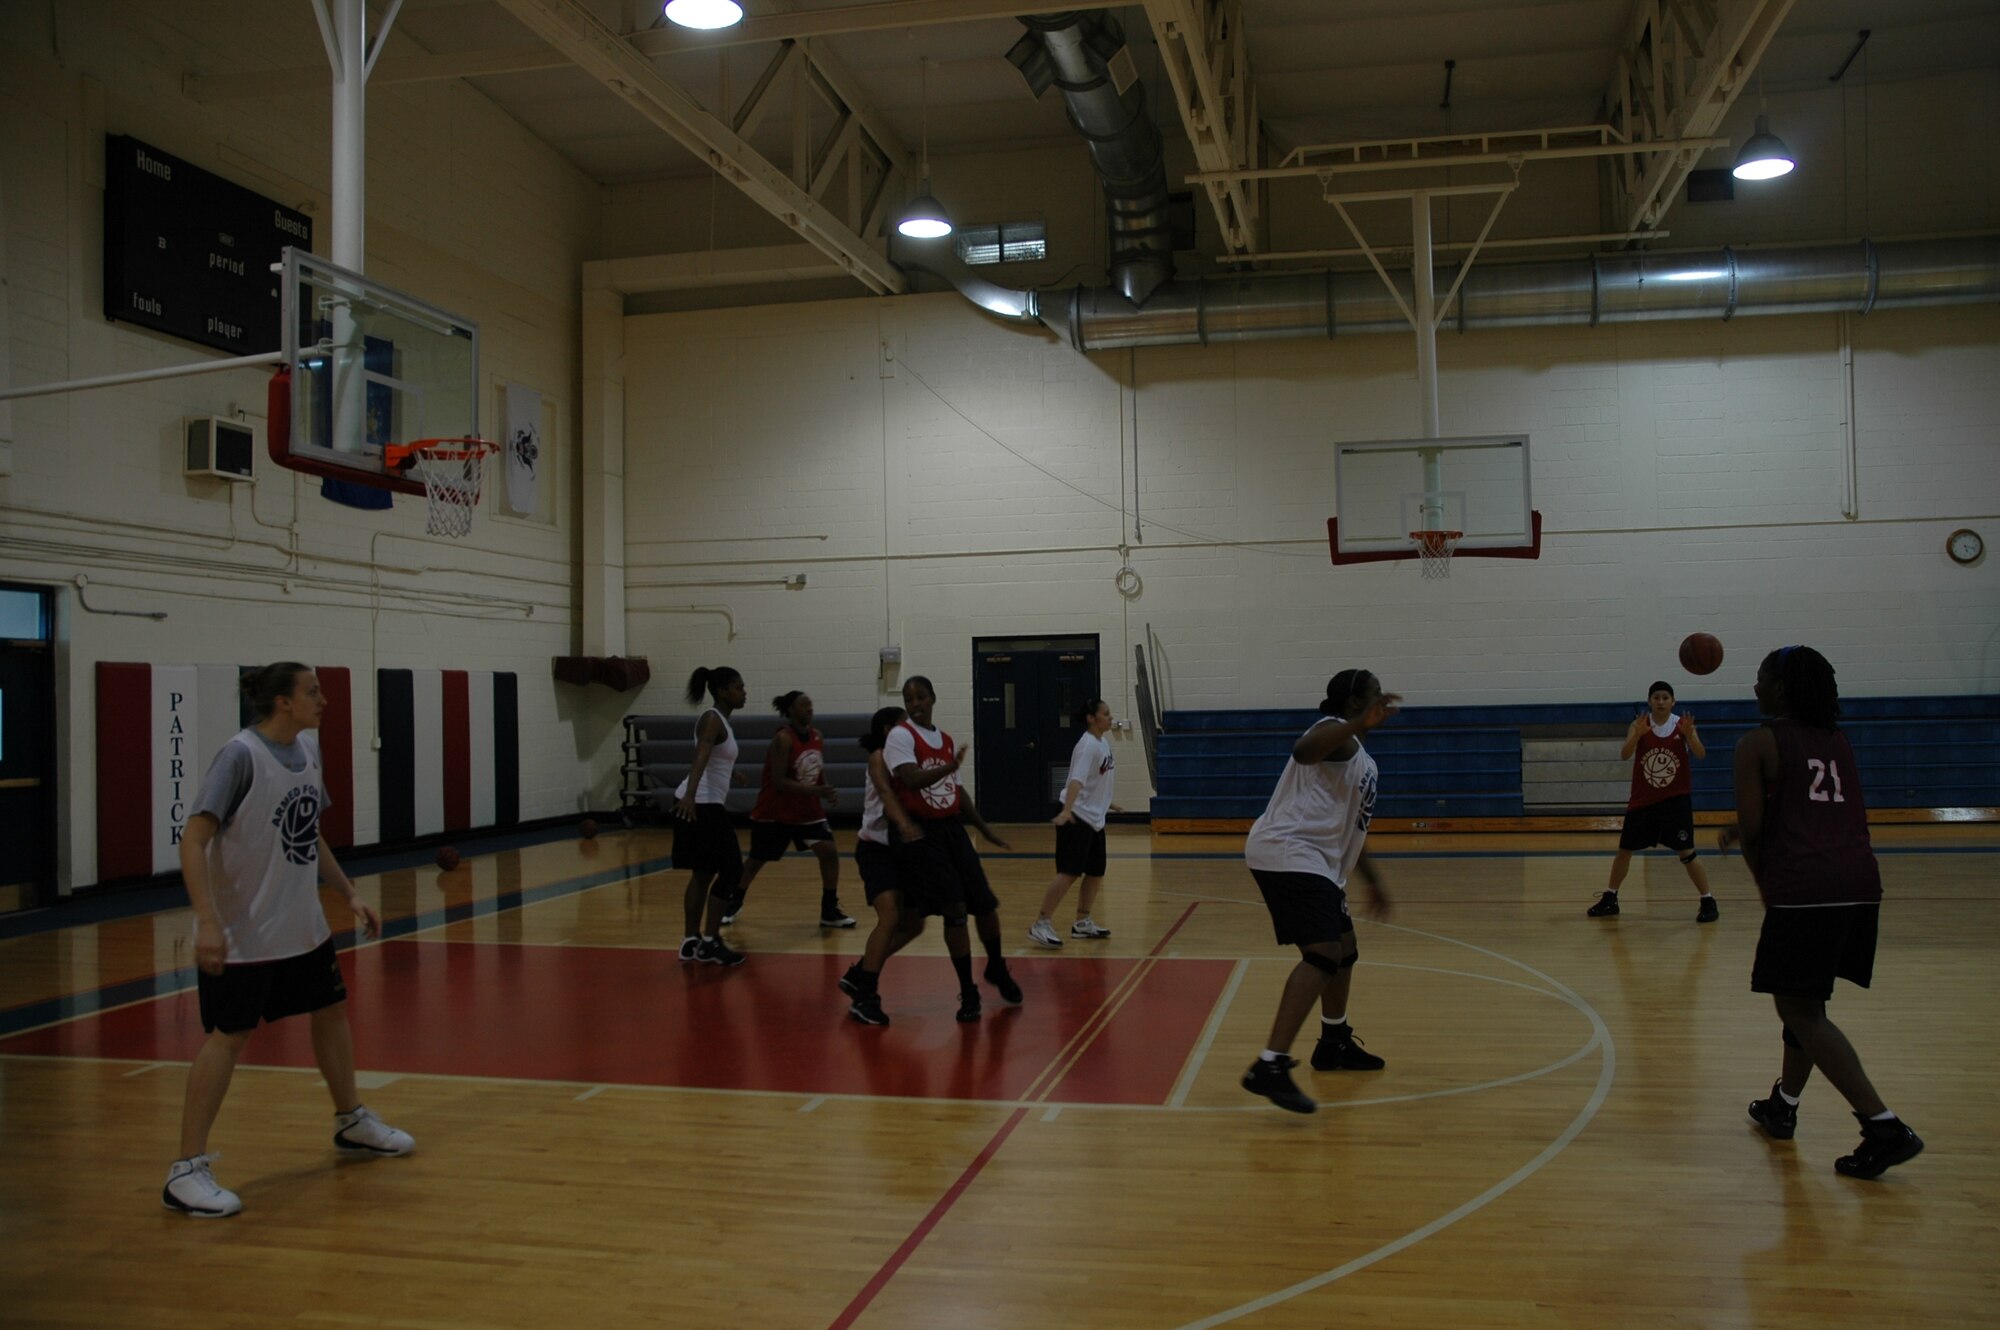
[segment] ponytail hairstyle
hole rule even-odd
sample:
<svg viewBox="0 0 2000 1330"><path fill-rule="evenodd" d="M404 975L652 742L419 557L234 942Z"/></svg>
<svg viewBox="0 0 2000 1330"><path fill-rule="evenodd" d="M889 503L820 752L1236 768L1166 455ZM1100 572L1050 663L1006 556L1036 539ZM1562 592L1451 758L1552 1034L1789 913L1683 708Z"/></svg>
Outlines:
<svg viewBox="0 0 2000 1330"><path fill-rule="evenodd" d="M775 711L781 716L789 719L791 707L799 697L804 696L802 690L792 690L772 698L772 705Z"/></svg>
<svg viewBox="0 0 2000 1330"><path fill-rule="evenodd" d="M872 716L868 733L859 739L859 744L864 752L873 753L881 750L885 746L888 733L905 718L906 712L900 707L888 706L880 709Z"/></svg>
<svg viewBox="0 0 2000 1330"><path fill-rule="evenodd" d="M732 667L697 667L689 677L685 693L686 701L691 704L700 703L705 691L712 700L719 701L723 690L741 679L740 673Z"/></svg>
<svg viewBox="0 0 2000 1330"><path fill-rule="evenodd" d="M1089 698L1074 712L1074 718L1079 727L1087 729L1089 720L1099 708L1107 705L1103 698Z"/></svg>
<svg viewBox="0 0 2000 1330"><path fill-rule="evenodd" d="M239 691L253 718L261 723L273 714L277 700L291 695L295 691L298 675L311 672L311 667L297 662L285 661L251 669L240 675Z"/></svg>
<svg viewBox="0 0 2000 1330"><path fill-rule="evenodd" d="M1841 712L1834 669L1822 654L1808 646L1794 645L1775 650L1764 659L1759 670L1776 679L1782 687L1786 716L1803 724L1826 730L1836 730Z"/></svg>
<svg viewBox="0 0 2000 1330"><path fill-rule="evenodd" d="M1340 672L1331 678L1327 684L1326 695L1317 707L1321 715L1345 719L1349 707L1355 698L1365 693L1368 681L1376 677L1364 669L1348 669Z"/></svg>

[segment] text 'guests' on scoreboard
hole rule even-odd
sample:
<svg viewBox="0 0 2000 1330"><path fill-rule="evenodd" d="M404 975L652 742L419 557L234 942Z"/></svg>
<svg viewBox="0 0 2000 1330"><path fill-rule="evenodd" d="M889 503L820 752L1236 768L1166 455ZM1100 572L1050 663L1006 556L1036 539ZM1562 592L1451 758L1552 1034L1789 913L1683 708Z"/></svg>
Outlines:
<svg viewBox="0 0 2000 1330"><path fill-rule="evenodd" d="M257 354L280 349L280 279L270 269L288 245L311 251L312 218L131 137L112 134L106 138L106 197L104 239L104 316L128 322L236 354Z"/></svg>

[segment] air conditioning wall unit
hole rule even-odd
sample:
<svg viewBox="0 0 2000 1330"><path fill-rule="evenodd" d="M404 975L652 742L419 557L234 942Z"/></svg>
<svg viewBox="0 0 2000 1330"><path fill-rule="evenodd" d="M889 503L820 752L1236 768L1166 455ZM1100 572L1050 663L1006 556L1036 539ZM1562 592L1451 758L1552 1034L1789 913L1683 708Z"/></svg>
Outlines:
<svg viewBox="0 0 2000 1330"><path fill-rule="evenodd" d="M252 460L255 443L255 431L249 422L214 416L195 416L184 418L184 473L240 481L253 481Z"/></svg>

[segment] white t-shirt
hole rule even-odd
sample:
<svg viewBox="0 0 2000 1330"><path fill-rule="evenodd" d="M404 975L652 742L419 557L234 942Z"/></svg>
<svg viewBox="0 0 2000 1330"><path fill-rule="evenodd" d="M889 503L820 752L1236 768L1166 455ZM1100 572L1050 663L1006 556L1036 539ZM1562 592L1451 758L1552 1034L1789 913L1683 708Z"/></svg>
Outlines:
<svg viewBox="0 0 2000 1330"><path fill-rule="evenodd" d="M947 734L935 728L922 726L913 720L907 719L890 730L883 750L884 758L892 775L904 765L917 765L921 768L941 766L945 759L934 754L948 749L955 753L955 747ZM920 812L919 816L933 816L935 810L952 810L958 806L959 777L954 772L914 793L931 812ZM920 757L917 750L918 737L934 752L928 759Z"/></svg>
<svg viewBox="0 0 2000 1330"><path fill-rule="evenodd" d="M696 723L696 733L698 737L702 720L708 714L717 714L724 731L723 740L713 746L696 795L696 804L724 804L730 791L733 770L740 748L726 717L717 708L709 708ZM677 800L685 795L689 779L684 777L675 789L674 796Z"/></svg>
<svg viewBox="0 0 2000 1330"><path fill-rule="evenodd" d="M1374 759L1357 743L1355 754L1345 761L1326 760L1308 766L1289 759L1263 815L1256 820L1247 838L1245 856L1248 866L1255 870L1306 873L1326 878L1343 888L1364 844L1376 796L1378 768Z"/></svg>
<svg viewBox="0 0 2000 1330"><path fill-rule="evenodd" d="M1108 741L1086 731L1075 745L1064 789L1073 781L1082 785L1072 809L1074 816L1095 830L1103 830L1112 797L1114 757Z"/></svg>
<svg viewBox="0 0 2000 1330"><path fill-rule="evenodd" d="M871 771L864 773L864 790L863 819L857 839L886 846L890 843L888 833L885 808Z"/></svg>
<svg viewBox="0 0 2000 1330"><path fill-rule="evenodd" d="M303 732L296 743L305 760L302 770L287 770L260 735L248 728L234 736L215 761L241 760L241 751L248 751L252 772L250 784L206 849L210 892L227 940L230 964L276 961L309 953L331 936L319 898L319 815L327 803L317 737Z"/></svg>

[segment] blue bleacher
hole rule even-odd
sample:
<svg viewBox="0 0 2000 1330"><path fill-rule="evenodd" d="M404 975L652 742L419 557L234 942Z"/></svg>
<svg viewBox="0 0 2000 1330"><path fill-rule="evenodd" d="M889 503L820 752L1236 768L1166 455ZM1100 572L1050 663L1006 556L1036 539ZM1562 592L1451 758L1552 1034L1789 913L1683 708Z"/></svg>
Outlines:
<svg viewBox="0 0 2000 1330"><path fill-rule="evenodd" d="M1548 727L1592 727L1608 737L1620 734L1636 710L1634 702L1623 701L1509 706L1410 707L1364 742L1382 769L1378 817L1523 816L1522 737ZM1843 728L1855 753L1866 801L1875 808L2000 807L2000 695L1843 699ZM1154 818L1245 819L1259 815L1298 735L1319 717L1311 710L1168 711L1158 742L1158 791L1150 807ZM1700 811L1726 810L1734 805L1729 755L1738 739L1759 723L1753 699L1691 702L1709 757L1695 764L1694 805Z"/></svg>

